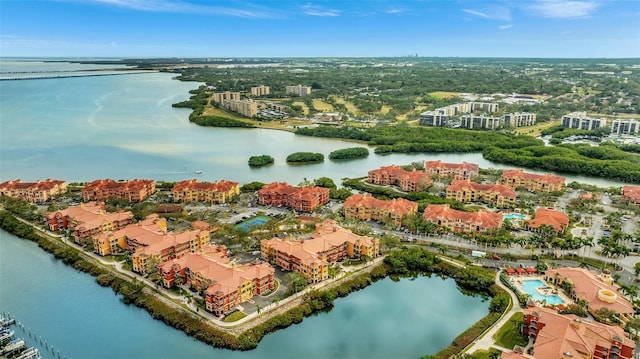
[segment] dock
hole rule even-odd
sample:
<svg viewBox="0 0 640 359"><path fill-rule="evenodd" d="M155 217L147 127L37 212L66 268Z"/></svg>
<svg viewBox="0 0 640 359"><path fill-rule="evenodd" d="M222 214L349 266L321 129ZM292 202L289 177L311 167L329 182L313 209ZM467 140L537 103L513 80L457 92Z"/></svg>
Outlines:
<svg viewBox="0 0 640 359"><path fill-rule="evenodd" d="M38 349L31 347L27 347L26 341L22 338L14 338L15 331L10 328L10 326L16 324L16 319L8 315L6 317L3 313L0 317L0 355L2 358L21 359L41 359ZM21 326L21 322L17 324Z"/></svg>

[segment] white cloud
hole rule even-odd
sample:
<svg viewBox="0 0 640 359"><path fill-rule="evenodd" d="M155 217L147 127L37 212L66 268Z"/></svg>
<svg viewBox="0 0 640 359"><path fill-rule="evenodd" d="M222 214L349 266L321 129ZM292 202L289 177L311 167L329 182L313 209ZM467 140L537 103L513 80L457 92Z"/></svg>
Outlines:
<svg viewBox="0 0 640 359"><path fill-rule="evenodd" d="M392 8L386 11L385 12L389 14L399 14L405 12L405 10L400 8Z"/></svg>
<svg viewBox="0 0 640 359"><path fill-rule="evenodd" d="M505 24L507 25L500 25L498 28L501 30L505 30L510 28L514 25L510 24Z"/></svg>
<svg viewBox="0 0 640 359"><path fill-rule="evenodd" d="M333 17L341 15L341 11L333 9L327 9L320 6L308 3L302 6L303 13L310 16L327 17Z"/></svg>
<svg viewBox="0 0 640 359"><path fill-rule="evenodd" d="M493 20L512 21L511 12L508 8L500 6L492 6L482 10L482 11L471 9L462 9L461 11L474 16Z"/></svg>
<svg viewBox="0 0 640 359"><path fill-rule="evenodd" d="M527 7L527 8L542 15L542 16L552 18L577 18L588 17L594 13L599 6L598 2L592 1L583 1L561 0L539 0Z"/></svg>

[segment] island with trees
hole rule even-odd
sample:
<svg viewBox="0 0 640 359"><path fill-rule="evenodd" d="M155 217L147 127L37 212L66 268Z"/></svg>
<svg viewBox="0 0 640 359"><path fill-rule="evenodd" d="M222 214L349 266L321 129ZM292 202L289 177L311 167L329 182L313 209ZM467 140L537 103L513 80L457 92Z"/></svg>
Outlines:
<svg viewBox="0 0 640 359"><path fill-rule="evenodd" d="M255 156L251 156L248 161L248 165L251 167L260 167L273 164L275 161L273 157L268 155L259 155Z"/></svg>
<svg viewBox="0 0 640 359"><path fill-rule="evenodd" d="M286 163L318 163L324 161L324 155L320 153L304 152L295 152L286 157Z"/></svg>
<svg viewBox="0 0 640 359"><path fill-rule="evenodd" d="M349 159L364 158L369 155L369 149L362 147L353 147L349 148L341 149L333 151L329 154L329 159L336 160L344 160Z"/></svg>

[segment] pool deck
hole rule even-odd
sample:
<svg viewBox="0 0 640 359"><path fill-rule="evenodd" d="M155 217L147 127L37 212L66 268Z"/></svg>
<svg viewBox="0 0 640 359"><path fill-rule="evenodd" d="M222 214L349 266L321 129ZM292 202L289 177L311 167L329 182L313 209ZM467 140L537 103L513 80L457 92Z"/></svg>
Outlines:
<svg viewBox="0 0 640 359"><path fill-rule="evenodd" d="M547 283L542 275L522 275L518 276L512 276L509 281L516 287L521 294L529 294L522 289L523 281L530 280L539 280L546 284L546 287L540 288L536 288L536 292L541 295L545 296L556 295L561 298L564 302L564 306L575 303L574 301L564 294L562 289L552 284ZM540 306L538 301L534 300L536 304Z"/></svg>

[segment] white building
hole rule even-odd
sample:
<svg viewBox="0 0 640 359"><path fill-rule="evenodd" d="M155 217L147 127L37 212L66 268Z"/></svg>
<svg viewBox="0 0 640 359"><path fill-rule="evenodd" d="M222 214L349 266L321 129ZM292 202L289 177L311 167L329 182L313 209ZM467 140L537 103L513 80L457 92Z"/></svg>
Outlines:
<svg viewBox="0 0 640 359"><path fill-rule="evenodd" d="M606 120L587 117L586 112L574 112L566 115L562 117L562 125L566 127L571 128L586 130L595 130L601 127L606 127Z"/></svg>

